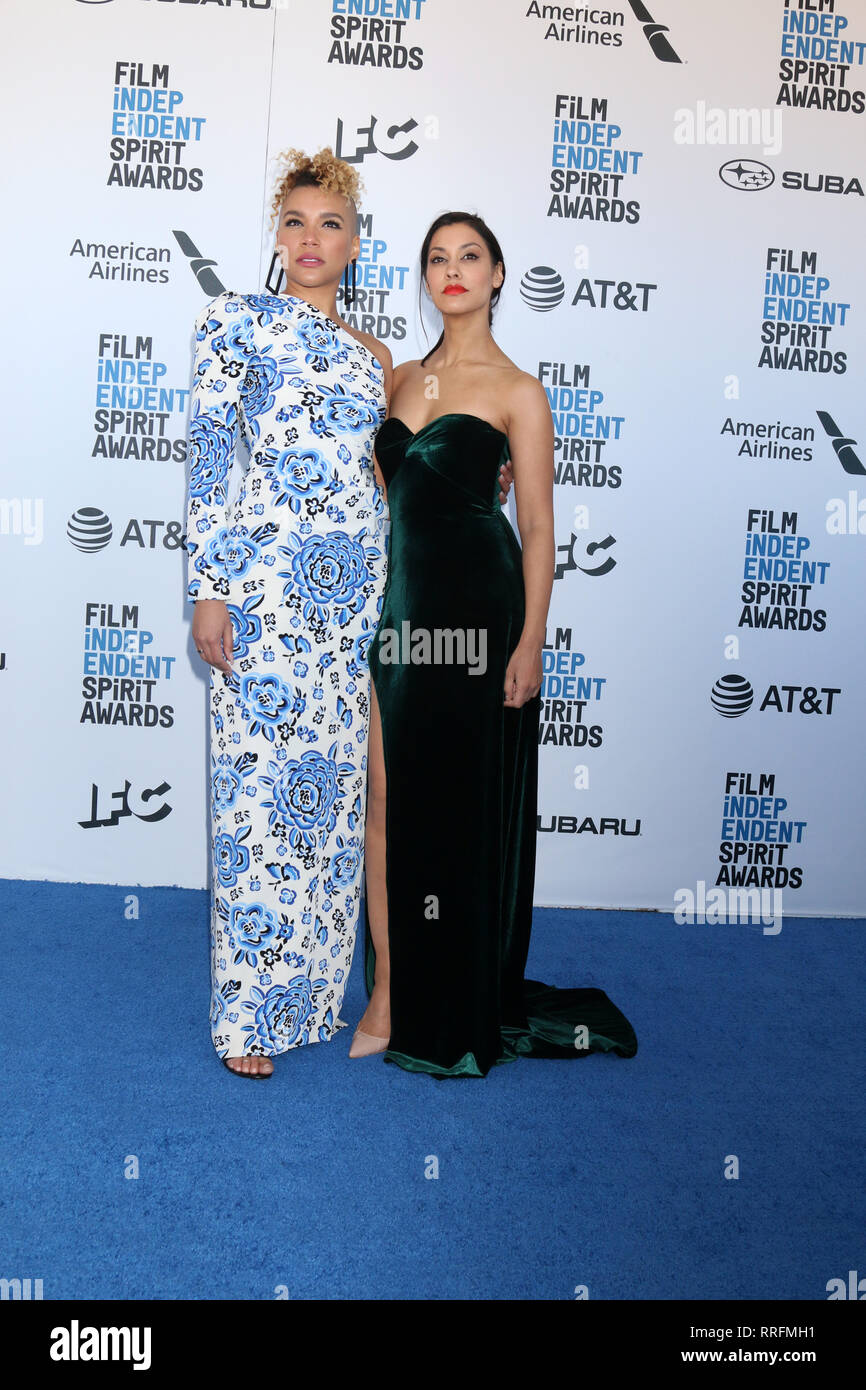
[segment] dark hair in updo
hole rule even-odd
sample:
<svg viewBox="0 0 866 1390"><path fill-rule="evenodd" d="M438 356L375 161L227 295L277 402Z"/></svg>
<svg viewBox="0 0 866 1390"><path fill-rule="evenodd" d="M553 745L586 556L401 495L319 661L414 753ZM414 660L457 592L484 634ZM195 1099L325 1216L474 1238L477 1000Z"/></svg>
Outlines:
<svg viewBox="0 0 866 1390"><path fill-rule="evenodd" d="M421 283L419 287L419 312L421 308L421 291L426 275L428 259L431 245L436 234L441 227L465 223L471 227L486 245L494 266L501 262L504 282L505 276L505 263L499 242L484 220L477 215L459 211L451 211L442 214L434 220L425 236L420 253ZM499 299L502 286L492 289L489 307L489 324L492 325L493 309ZM443 343L444 331L437 341L421 360L422 366L428 358Z"/></svg>

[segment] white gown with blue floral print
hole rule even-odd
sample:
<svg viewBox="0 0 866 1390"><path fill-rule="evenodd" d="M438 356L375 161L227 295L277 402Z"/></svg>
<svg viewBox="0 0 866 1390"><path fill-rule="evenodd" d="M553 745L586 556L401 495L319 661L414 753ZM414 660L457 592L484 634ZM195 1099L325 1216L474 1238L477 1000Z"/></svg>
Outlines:
<svg viewBox="0 0 866 1390"><path fill-rule="evenodd" d="M303 299L284 295L223 293L198 315L189 438L190 472L187 518L190 598L225 600L235 636L231 677L211 668L211 808L213 871L211 931L212 1039L219 1056L274 1055L306 1043L329 1040L344 1023L339 1016L357 932L362 873L369 706L368 646L376 630L385 576L385 507L372 467L372 440L385 408L382 366L364 345Z"/></svg>

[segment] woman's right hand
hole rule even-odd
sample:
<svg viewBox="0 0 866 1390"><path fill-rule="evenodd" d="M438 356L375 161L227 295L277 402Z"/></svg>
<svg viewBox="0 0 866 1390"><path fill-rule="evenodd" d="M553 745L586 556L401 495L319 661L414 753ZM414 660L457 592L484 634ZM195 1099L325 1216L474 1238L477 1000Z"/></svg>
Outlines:
<svg viewBox="0 0 866 1390"><path fill-rule="evenodd" d="M218 599L198 599L195 604L192 628L193 639L197 650L203 659L227 675L231 674L231 663L233 651L233 630L226 603Z"/></svg>

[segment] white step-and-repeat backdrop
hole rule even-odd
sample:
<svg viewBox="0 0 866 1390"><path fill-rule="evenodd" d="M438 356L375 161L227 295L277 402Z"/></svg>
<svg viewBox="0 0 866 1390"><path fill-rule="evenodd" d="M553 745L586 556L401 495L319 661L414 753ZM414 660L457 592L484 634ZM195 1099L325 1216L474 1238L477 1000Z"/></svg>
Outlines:
<svg viewBox="0 0 866 1390"><path fill-rule="evenodd" d="M192 320L219 291L261 288L270 253L269 201L279 150L327 145L358 167L366 186L357 322L388 343L396 361L422 353L439 329L419 317L417 252L430 219L449 207L481 212L503 243L508 277L494 328L502 348L547 387L556 427L557 567L545 655L537 903L662 908L739 888L759 889L792 914L863 912L863 598L866 543L866 426L863 387L866 0L628 0L617 8L486 0L4 0L4 382L7 400L0 525L4 611L0 647L5 799L1 873L16 878L197 887L207 884L206 681L190 643L182 548Z"/></svg>

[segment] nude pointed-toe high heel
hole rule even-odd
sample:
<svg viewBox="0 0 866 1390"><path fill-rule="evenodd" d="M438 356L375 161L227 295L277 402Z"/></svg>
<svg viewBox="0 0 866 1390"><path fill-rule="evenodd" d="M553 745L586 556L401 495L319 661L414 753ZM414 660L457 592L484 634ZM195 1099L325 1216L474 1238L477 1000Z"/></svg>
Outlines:
<svg viewBox="0 0 866 1390"><path fill-rule="evenodd" d="M356 1028L349 1051L349 1058L358 1058L385 1052L389 1043L389 1038L383 1038L364 1033L360 1028Z"/></svg>

